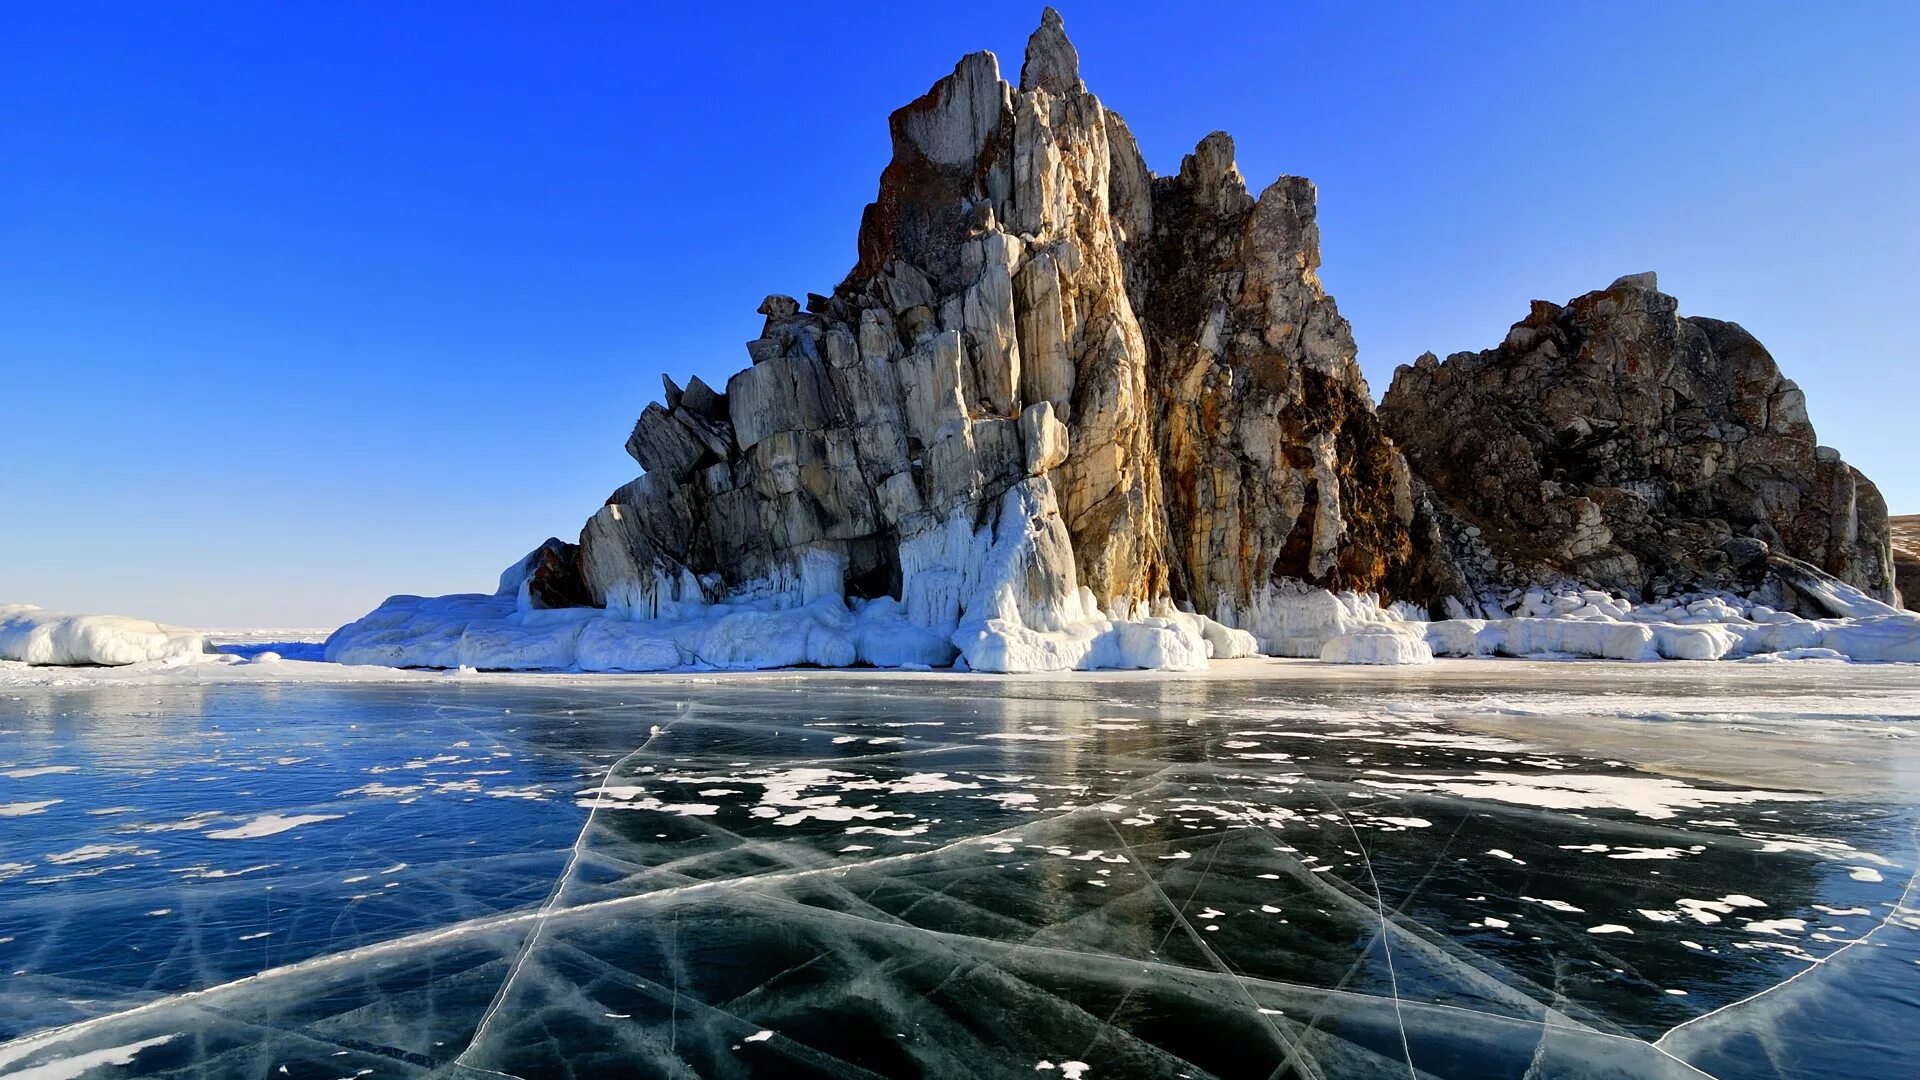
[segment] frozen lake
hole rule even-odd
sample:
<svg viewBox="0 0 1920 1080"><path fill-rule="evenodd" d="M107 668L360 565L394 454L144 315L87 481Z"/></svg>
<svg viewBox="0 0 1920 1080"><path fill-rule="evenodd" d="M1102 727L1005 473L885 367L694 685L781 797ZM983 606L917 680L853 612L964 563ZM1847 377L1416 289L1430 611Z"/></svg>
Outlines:
<svg viewBox="0 0 1920 1080"><path fill-rule="evenodd" d="M818 673L710 678L438 678L388 684L107 682L0 687L0 1076L592 1076L1447 1077L1520 1076L1912 1077L1920 1070L1920 901L1912 895L1920 789L1920 668L1826 664L1617 665L1480 661L1382 671L1250 660L1206 676L1035 679Z"/></svg>

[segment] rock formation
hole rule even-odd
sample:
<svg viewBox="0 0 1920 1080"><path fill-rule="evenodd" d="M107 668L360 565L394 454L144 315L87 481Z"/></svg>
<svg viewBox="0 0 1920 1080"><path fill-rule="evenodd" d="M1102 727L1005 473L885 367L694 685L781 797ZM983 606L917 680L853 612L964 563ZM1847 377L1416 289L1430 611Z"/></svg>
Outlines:
<svg viewBox="0 0 1920 1080"><path fill-rule="evenodd" d="M975 53L890 119L893 154L859 226L857 264L830 294L767 297L748 366L717 390L696 377L644 408L625 445L645 473L611 494L573 544L551 539L508 571L493 595L393 598L328 641L327 658L350 663L635 671L680 667L965 665L995 671L1120 667L1185 668L1252 651L1398 664L1444 655L1567 653L1627 659L1708 658L1788 651L1920 659L1920 625L1877 601L1892 598L1885 510L1871 484L1814 440L1800 393L1752 338L1733 324L1680 316L1647 274L1559 306L1540 302L1498 349L1403 367L1376 414L1348 326L1320 284L1314 186L1290 176L1250 193L1224 133L1209 134L1169 177L1151 173L1125 123L1087 90L1058 15L1049 8L1029 41L1018 87L1003 80L992 53ZM1796 618L1781 602L1846 625ZM1678 595L1737 588L1740 597Z"/></svg>
<svg viewBox="0 0 1920 1080"><path fill-rule="evenodd" d="M1474 580L1507 584L1532 579L1569 578L1638 599L1703 589L1753 590L1766 575L1768 550L1805 561L1880 601L1894 599L1886 508L1873 484L1816 440L1803 395L1753 336L1729 321L1679 316L1675 299L1659 291L1653 275L1641 273L1560 305L1539 300L1497 348L1438 360L1430 353L1399 369L1378 414L1439 508L1459 562Z"/></svg>
<svg viewBox="0 0 1920 1080"><path fill-rule="evenodd" d="M831 295L767 298L763 334L747 346L753 364L717 392L697 380L645 409L626 445L646 474L615 493L582 532L577 566L592 603L645 613L792 588L805 563L822 593L900 599L908 621L944 636L981 614L1048 631L1093 616L1078 590L1109 616L1187 609L1258 630L1277 581L1398 596L1434 588L1412 536L1417 514L1408 472L1374 415L1348 327L1314 275L1320 259L1311 183L1285 176L1254 198L1243 184L1226 134L1209 134L1173 177L1154 177L1121 119L1086 90L1058 15L1049 9L1029 42L1018 88L1002 80L993 54L975 53L890 120L894 154L860 226L857 265ZM997 584L980 557L996 541L1025 532L1019 580ZM550 560L534 576L534 595L566 594L545 584L566 568Z"/></svg>
<svg viewBox="0 0 1920 1080"><path fill-rule="evenodd" d="M1911 610L1920 611L1920 515L1905 515L1889 519L1892 538L1896 588L1900 597L1899 602Z"/></svg>

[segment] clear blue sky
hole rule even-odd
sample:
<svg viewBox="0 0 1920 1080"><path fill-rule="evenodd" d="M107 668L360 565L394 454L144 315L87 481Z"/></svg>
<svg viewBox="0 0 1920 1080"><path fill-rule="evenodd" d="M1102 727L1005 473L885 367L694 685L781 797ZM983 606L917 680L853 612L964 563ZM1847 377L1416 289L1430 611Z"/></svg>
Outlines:
<svg viewBox="0 0 1920 1080"><path fill-rule="evenodd" d="M992 48L1014 76L1039 3L814 6L432 3L20 3L0 9L0 600L216 625L336 625L391 593L488 589L499 568L551 533L571 538L591 509L637 471L620 446L663 371L721 381L745 363L762 295L827 290L853 262L856 224L888 153L885 118L973 49ZM1326 283L1351 321L1375 392L1415 354L1491 347L1536 297L1563 300L1628 272L1655 269L1686 312L1736 320L1755 332L1805 390L1820 435L1878 481L1896 510L1920 511L1912 433L1920 391L1913 319L1920 253L1920 4L1618 3L1600 5L1080 4L1060 3L1090 87L1131 122L1152 167L1166 173L1209 130L1231 131L1251 183L1294 172L1319 183Z"/></svg>

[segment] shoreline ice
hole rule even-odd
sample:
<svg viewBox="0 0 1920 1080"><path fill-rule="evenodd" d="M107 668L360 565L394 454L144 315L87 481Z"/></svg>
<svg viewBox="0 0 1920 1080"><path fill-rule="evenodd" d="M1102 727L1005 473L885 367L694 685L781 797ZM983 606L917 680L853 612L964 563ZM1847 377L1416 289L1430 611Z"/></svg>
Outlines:
<svg viewBox="0 0 1920 1080"><path fill-rule="evenodd" d="M702 675L775 671L1018 675L1133 671L1147 676L1202 675L1243 659L1288 658L1324 665L1423 666L1446 660L1535 660L1658 664L1681 661L1920 663L1920 614L1891 608L1840 586L1824 605L1850 616L1809 619L1731 594L1700 594L1641 604L1593 590L1532 588L1482 600L1475 614L1454 603L1451 618L1432 620L1405 605L1381 606L1373 596L1283 586L1268 589L1244 612L1225 611L1225 624L1162 604L1146 610L1105 614L1084 588L1042 619L1016 598L993 596L983 606L993 617L965 617L946 635L909 615L905 604L889 598L846 601L833 590L813 590L805 579L729 601L652 609L532 608L516 566L494 594L391 598L370 614L329 634L245 630L199 631L117 616L63 614L25 605L0 606L0 687L123 681L82 672L126 671L125 680L363 681L491 672L555 675Z"/></svg>

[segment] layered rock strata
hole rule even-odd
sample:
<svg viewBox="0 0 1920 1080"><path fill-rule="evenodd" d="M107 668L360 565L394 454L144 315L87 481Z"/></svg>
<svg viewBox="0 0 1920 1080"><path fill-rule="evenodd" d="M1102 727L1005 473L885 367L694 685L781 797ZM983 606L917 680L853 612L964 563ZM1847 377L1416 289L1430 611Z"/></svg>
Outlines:
<svg viewBox="0 0 1920 1080"><path fill-rule="evenodd" d="M1562 305L1538 301L1497 348L1438 360L1430 353L1399 369L1378 415L1440 509L1459 564L1479 581L1574 580L1636 599L1715 589L1748 592L1766 585L1769 552L1803 560L1879 601L1894 600L1886 507L1873 483L1816 440L1802 393L1754 337L1732 322L1678 315L1676 299L1659 291L1653 274L1631 275Z"/></svg>

